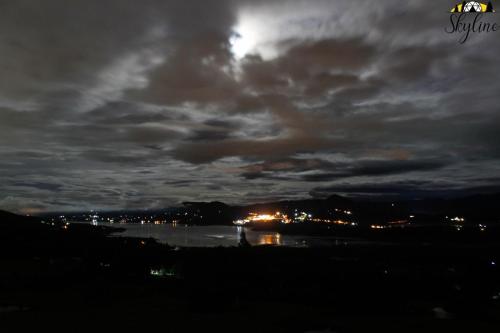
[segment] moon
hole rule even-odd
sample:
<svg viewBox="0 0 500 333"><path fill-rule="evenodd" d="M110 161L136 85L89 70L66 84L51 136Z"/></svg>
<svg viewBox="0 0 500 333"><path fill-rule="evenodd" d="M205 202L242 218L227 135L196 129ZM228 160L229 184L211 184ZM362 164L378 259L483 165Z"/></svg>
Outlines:
<svg viewBox="0 0 500 333"><path fill-rule="evenodd" d="M229 41L231 46L231 51L237 60L244 58L247 54L251 53L254 48L256 44L254 34L246 29L242 29L241 27L236 30L236 28L234 32Z"/></svg>

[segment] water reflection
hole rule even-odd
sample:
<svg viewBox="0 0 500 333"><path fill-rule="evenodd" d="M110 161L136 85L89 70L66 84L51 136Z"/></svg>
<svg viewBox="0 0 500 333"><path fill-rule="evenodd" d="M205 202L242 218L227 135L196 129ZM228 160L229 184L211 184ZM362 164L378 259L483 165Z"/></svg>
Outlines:
<svg viewBox="0 0 500 333"><path fill-rule="evenodd" d="M295 246L298 242L291 237L284 237L276 232L270 232L256 231L240 226L191 226L175 224L176 225L129 224L125 225L119 225L126 230L122 233L118 234L119 236L153 238L159 241L175 246L238 246L244 243L251 245L256 245ZM246 241L243 241L242 237L246 237Z"/></svg>
<svg viewBox="0 0 500 333"><path fill-rule="evenodd" d="M301 235L282 235L276 232L264 231L256 231L240 226L190 226L175 223L175 224L160 225L146 224L120 224L119 227L126 230L122 233L117 233L116 236L149 238L153 238L160 242L174 246L201 247L228 246L237 246L240 244L242 232L244 229L246 239L250 245L263 245L286 246L300 247L317 246L343 246L357 244L368 244L368 241L339 239L328 237L316 237ZM99 225L109 225L100 221ZM81 222L87 224L90 222Z"/></svg>
<svg viewBox="0 0 500 333"><path fill-rule="evenodd" d="M265 234L259 235L258 240L258 245L282 245L281 240L281 235L278 233L273 233L271 234Z"/></svg>

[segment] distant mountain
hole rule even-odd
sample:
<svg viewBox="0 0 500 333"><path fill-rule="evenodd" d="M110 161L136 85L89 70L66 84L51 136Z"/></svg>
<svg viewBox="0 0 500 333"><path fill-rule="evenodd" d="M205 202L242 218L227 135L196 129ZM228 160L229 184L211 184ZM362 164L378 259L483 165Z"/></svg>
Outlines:
<svg viewBox="0 0 500 333"><path fill-rule="evenodd" d="M39 219L35 217L18 215L16 214L1 210L0 211L0 225L9 225L23 223L32 223L37 222L40 220Z"/></svg>
<svg viewBox="0 0 500 333"><path fill-rule="evenodd" d="M53 233L50 225L39 223L42 221L35 217L23 216L0 210L0 240L4 245L14 243L18 241L26 242L33 244L42 238L49 239L49 234Z"/></svg>
<svg viewBox="0 0 500 333"><path fill-rule="evenodd" d="M216 201L212 202L183 202L184 208L190 212L187 216L182 216L178 217L184 222L195 224L232 224L233 220L235 219L237 208L229 206L221 202Z"/></svg>
<svg viewBox="0 0 500 333"><path fill-rule="evenodd" d="M154 210L105 212L101 217L117 218L121 215L140 216L144 215L145 219L153 218L152 215L161 220L174 221L181 223L204 225L231 225L234 220L244 218L250 213L265 213L270 214L278 212L291 216L297 212L305 212L319 218L336 219L343 219L347 217L361 224L382 223L408 219L411 214L416 222L426 224L441 223L446 216L453 217L461 216L469 222L477 222L500 223L500 193L494 194L473 195L465 197L451 199L429 198L414 200L395 200L389 201L377 197L369 198L350 198L337 195L332 195L323 199L317 198L298 200L288 200L237 206L231 206L219 201L207 202L184 202L182 207ZM30 218L2 212L5 216L3 220L17 220ZM61 213L47 215L44 217L57 219ZM88 216L88 211L80 216Z"/></svg>
<svg viewBox="0 0 500 333"><path fill-rule="evenodd" d="M362 199L353 199L335 195L330 196L324 199L310 199L261 203L242 206L230 206L220 202L189 202L183 203L191 216L196 215L189 222L200 224L231 224L234 219L246 217L250 212L261 213L273 213L277 211L288 214L304 211L317 217L330 218L337 216L336 212L351 211L356 220L362 224L408 219L410 215L417 215L422 223L434 223L442 220L444 216L461 216L470 221L478 221L500 223L500 194L488 194L486 195L477 195L453 199L441 199L437 198L417 200L386 201Z"/></svg>

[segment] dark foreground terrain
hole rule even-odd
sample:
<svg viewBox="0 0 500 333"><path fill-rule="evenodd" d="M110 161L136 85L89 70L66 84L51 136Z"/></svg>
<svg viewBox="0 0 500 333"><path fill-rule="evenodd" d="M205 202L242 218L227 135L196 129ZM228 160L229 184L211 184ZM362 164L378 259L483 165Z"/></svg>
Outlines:
<svg viewBox="0 0 500 333"><path fill-rule="evenodd" d="M500 332L500 254L498 242L492 241L482 242L475 237L470 242L418 241L414 239L389 246L352 247L339 245L328 248L289 248L267 247L176 249L148 240L107 237L109 230L82 225L42 224L38 220L0 213L0 328L2 332L39 331L46 328L71 332L160 330L166 332L402 332Z"/></svg>

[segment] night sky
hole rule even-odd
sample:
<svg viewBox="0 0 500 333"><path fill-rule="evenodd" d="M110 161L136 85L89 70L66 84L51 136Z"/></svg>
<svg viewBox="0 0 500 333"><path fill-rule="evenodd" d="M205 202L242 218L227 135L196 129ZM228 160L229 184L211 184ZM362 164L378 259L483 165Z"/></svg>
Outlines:
<svg viewBox="0 0 500 333"><path fill-rule="evenodd" d="M500 62L500 32L474 34L463 44L458 43L459 35L445 33L454 1L360 1L346 0L314 1L84 0L12 0L0 2L0 208L25 213L61 210L158 208L189 201L218 200L233 204L326 196L334 193L353 196L399 196L411 199L433 195L447 196L500 190Z"/></svg>

